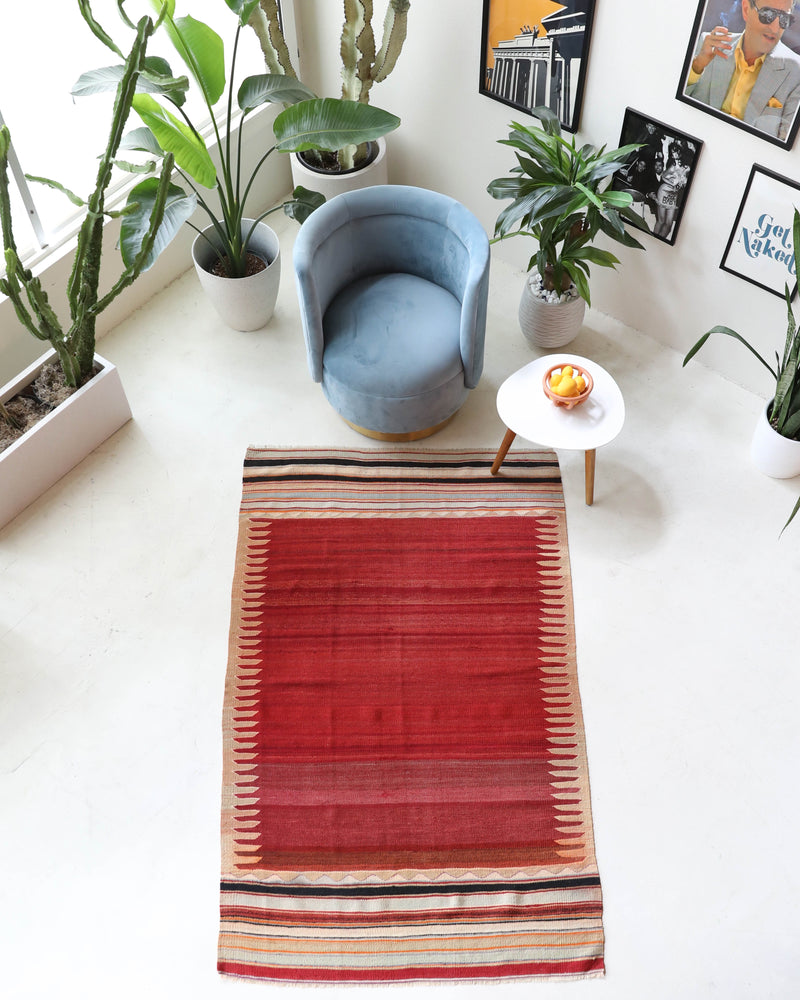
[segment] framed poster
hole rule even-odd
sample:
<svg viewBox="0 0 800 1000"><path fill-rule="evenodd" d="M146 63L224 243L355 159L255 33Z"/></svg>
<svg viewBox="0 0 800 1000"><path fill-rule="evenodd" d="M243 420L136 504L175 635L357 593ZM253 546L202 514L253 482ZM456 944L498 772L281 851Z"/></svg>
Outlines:
<svg viewBox="0 0 800 1000"><path fill-rule="evenodd" d="M800 25L796 16L795 0L770 0L769 4L755 0L700 0L689 40L676 98L742 129L785 148L791 148L799 126L798 107L800 103ZM746 85L754 73L755 77L752 87ZM740 78L746 86L736 88Z"/></svg>
<svg viewBox="0 0 800 1000"><path fill-rule="evenodd" d="M595 0L563 0L562 4L548 0L484 0L479 93L530 114L538 106L547 106L556 114L565 130L575 133L579 125Z"/></svg>
<svg viewBox="0 0 800 1000"><path fill-rule="evenodd" d="M719 267L783 298L786 284L793 299L797 289L796 263L793 246L793 219L795 206L800 206L800 184L755 164L751 170L739 210Z"/></svg>
<svg viewBox="0 0 800 1000"><path fill-rule="evenodd" d="M628 190L634 197L633 210L640 216L647 232L670 245L674 245L703 141L627 107L624 116L619 146L636 143L643 145L622 169L615 174L611 186L613 190Z"/></svg>

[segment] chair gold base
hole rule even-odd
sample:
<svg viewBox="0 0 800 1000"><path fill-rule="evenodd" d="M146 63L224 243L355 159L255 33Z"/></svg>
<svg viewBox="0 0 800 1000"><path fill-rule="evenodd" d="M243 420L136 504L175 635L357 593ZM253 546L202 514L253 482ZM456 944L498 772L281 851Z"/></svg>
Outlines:
<svg viewBox="0 0 800 1000"><path fill-rule="evenodd" d="M457 415L454 413L443 421L431 427L415 431L403 433L395 433L381 432L361 427L344 418L346 423L360 434L376 440L395 443L416 441L429 437L442 429Z"/></svg>

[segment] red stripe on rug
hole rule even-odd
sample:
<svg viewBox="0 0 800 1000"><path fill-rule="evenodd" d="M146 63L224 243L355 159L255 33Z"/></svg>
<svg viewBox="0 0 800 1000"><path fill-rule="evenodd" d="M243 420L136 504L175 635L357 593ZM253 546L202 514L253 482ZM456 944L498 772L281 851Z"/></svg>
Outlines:
<svg viewBox="0 0 800 1000"><path fill-rule="evenodd" d="M395 969L383 967L372 969L285 968L273 966L222 961L218 963L218 970L227 974L289 982L355 982L370 983L436 980L487 980L522 979L548 977L555 978L581 978L604 973L603 958L589 958L584 960L518 963L504 963L496 965L472 965L465 967L459 964L443 966L421 966Z"/></svg>

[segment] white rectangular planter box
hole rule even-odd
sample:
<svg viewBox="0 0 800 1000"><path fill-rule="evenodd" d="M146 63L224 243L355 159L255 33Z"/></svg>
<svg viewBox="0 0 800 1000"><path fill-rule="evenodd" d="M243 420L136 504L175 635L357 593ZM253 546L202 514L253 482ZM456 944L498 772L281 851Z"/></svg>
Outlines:
<svg viewBox="0 0 800 1000"><path fill-rule="evenodd" d="M0 529L53 485L128 421L132 415L116 366L96 354L95 360L102 370L8 448L0 454ZM56 356L52 349L15 378L0 389L0 401L7 402L35 379L44 365Z"/></svg>

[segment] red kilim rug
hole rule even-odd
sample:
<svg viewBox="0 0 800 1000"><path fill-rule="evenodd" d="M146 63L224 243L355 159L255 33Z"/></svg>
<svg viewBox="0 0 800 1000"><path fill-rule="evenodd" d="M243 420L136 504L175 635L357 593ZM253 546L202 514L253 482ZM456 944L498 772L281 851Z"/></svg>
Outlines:
<svg viewBox="0 0 800 1000"><path fill-rule="evenodd" d="M226 974L293 983L369 983L586 978L604 973L601 891L593 844L586 757L576 672L573 616L564 509L558 461L551 451L512 452L497 478L489 473L494 455L485 452L408 450L249 450L245 464L224 718L223 859L219 969Z"/></svg>

